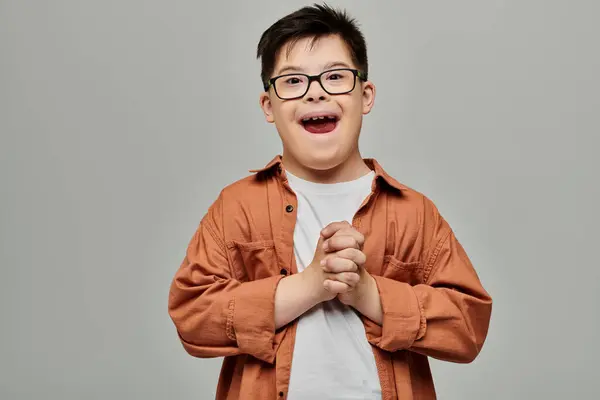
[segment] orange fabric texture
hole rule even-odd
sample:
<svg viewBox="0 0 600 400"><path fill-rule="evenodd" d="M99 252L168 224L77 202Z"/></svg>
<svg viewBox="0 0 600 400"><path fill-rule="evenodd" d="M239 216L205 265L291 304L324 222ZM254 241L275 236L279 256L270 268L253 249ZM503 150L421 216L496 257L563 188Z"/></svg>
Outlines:
<svg viewBox="0 0 600 400"><path fill-rule="evenodd" d="M293 234L296 218L296 197L288 185L281 157L277 156L265 167L223 189L203 218L189 244L185 257L171 283L168 310L185 350L194 357L224 357L216 399L285 399L291 370L296 321L276 331L274 319L274 297L278 282L287 275L297 273L293 247ZM470 260L448 224L428 197L397 182L373 159L365 159L366 164L376 173L370 194L354 217L352 225L366 237L363 251L367 257L366 269L375 279L380 295L384 321L381 326L362 316L365 333L374 353L384 399L436 399L436 394L427 357L466 364L477 358L486 338L491 315L492 299L483 287Z"/></svg>

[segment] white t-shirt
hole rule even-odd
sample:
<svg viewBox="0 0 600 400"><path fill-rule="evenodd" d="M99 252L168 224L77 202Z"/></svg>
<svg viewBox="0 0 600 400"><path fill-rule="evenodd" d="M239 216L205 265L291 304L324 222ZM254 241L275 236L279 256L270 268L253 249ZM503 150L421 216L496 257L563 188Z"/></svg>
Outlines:
<svg viewBox="0 0 600 400"><path fill-rule="evenodd" d="M291 369L289 400L340 399L381 399L381 390L373 351L367 340L363 324L355 310L335 300L317 305L299 318ZM331 184L323 184L305 181L287 172L289 184L297 196L297 220L294 232L294 250L299 273L312 262L321 229L332 222L345 220L351 223L354 215L364 200L370 194L374 171L354 181Z"/></svg>

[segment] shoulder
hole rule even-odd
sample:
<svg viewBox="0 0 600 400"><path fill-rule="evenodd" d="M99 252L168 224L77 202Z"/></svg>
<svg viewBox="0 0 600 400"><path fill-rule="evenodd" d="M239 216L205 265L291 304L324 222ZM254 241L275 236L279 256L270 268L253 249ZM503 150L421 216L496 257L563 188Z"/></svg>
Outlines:
<svg viewBox="0 0 600 400"><path fill-rule="evenodd" d="M265 173L254 173L233 182L223 187L219 196L224 201L233 201L237 203L255 200L258 197L265 194L267 185L273 177Z"/></svg>
<svg viewBox="0 0 600 400"><path fill-rule="evenodd" d="M386 199L388 208L397 209L404 213L407 212L413 213L418 212L423 212L425 208L432 204L431 200L424 194L400 181L394 176L388 172L378 160L374 158L365 158L364 160L370 169L374 171L378 180L378 187L387 193Z"/></svg>
<svg viewBox="0 0 600 400"><path fill-rule="evenodd" d="M207 214L209 220L213 225L218 234L227 244L236 242L247 243L262 241L272 238L270 212L270 208L279 201L280 192L274 186L273 177L267 177L254 174L240 179L223 187L217 198L210 207Z"/></svg>
<svg viewBox="0 0 600 400"><path fill-rule="evenodd" d="M247 210L260 211L267 207L268 184L274 178L268 174L256 174L256 173L244 177L226 185L221 189L213 203L209 207L208 214L212 214L216 218L222 218L227 215L232 213L236 214L242 211Z"/></svg>
<svg viewBox="0 0 600 400"><path fill-rule="evenodd" d="M385 187L385 191L387 192L388 206L394 209L401 209L402 211L423 212L428 208L435 207L432 200L424 193L399 181L395 178L387 174L383 179Z"/></svg>
<svg viewBox="0 0 600 400"><path fill-rule="evenodd" d="M223 187L218 196L211 207L225 213L230 210L250 207L253 209L261 209L266 206L267 202L268 188L275 180L277 171L280 171L280 164L282 161L282 155L276 155L273 159L262 168L249 170L250 174L230 183Z"/></svg>
<svg viewBox="0 0 600 400"><path fill-rule="evenodd" d="M409 224L416 224L420 230L428 230L445 224L437 206L431 198L423 192L401 183L391 176L387 175L385 178L387 185L386 191L388 192L387 201L387 211L390 218L404 221Z"/></svg>

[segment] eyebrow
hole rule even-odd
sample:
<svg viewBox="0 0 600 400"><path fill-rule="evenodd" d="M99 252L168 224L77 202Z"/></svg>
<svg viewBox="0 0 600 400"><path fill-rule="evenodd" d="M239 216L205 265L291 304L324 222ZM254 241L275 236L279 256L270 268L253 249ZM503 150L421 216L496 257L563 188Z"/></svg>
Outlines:
<svg viewBox="0 0 600 400"><path fill-rule="evenodd" d="M340 61L336 61L334 62L330 62L324 65L323 70L324 71L333 68L337 67L346 68L351 68L347 63ZM303 72L304 70L303 68L296 66L290 65L284 67L278 71L277 75L281 75L285 73L286 72Z"/></svg>

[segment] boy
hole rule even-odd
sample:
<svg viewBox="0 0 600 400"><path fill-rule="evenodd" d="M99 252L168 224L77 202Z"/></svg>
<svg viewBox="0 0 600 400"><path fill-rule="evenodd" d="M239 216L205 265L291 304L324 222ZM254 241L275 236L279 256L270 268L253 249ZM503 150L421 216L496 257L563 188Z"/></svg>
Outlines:
<svg viewBox="0 0 600 400"><path fill-rule="evenodd" d="M427 356L454 362L470 362L479 354L487 333L492 303L469 260L447 223L428 198L391 178L374 159L363 159L357 146L363 117L374 105L375 87L368 79L366 42L356 25L344 12L318 5L306 7L279 20L262 35L258 47L264 90L259 101L267 121L275 125L283 144L283 153L263 168L224 189L202 219L170 288L169 311L185 350L195 357L224 357L216 399L436 399Z"/></svg>

